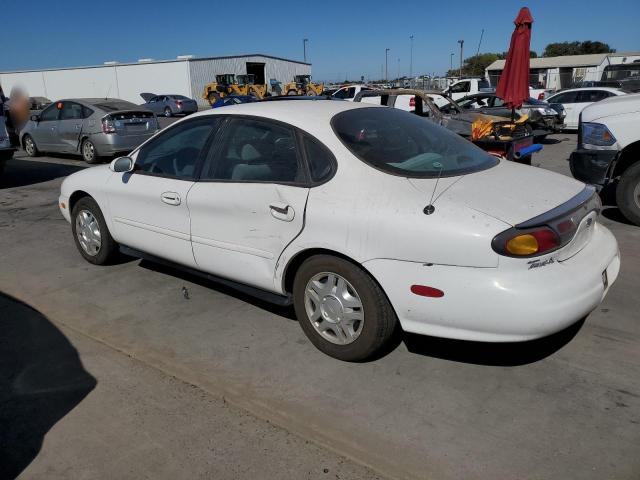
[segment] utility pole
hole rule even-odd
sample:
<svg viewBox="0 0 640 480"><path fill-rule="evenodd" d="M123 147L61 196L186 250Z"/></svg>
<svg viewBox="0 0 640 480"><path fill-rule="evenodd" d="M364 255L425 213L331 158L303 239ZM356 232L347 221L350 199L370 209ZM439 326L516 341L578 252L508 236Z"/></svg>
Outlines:
<svg viewBox="0 0 640 480"><path fill-rule="evenodd" d="M462 78L462 74L463 56L463 48L464 40L459 40L458 42L460 45L460 62L459 77Z"/></svg>
<svg viewBox="0 0 640 480"><path fill-rule="evenodd" d="M397 59L398 65L398 71L397 80L399 84L400 78L400 58Z"/></svg>
<svg viewBox="0 0 640 480"><path fill-rule="evenodd" d="M386 48L385 53L385 82L388 82L388 54L390 50L390 48Z"/></svg>
<svg viewBox="0 0 640 480"><path fill-rule="evenodd" d="M303 52L304 62L307 63L306 46L306 45L309 40L306 38L304 38L303 41Z"/></svg>
<svg viewBox="0 0 640 480"><path fill-rule="evenodd" d="M450 71L453 71L453 59L455 54L453 53L451 53L450 56Z"/></svg>
<svg viewBox="0 0 640 480"><path fill-rule="evenodd" d="M410 71L409 73L411 74L409 76L412 80L413 76L412 66L413 50L413 43L414 35L410 35Z"/></svg>
<svg viewBox="0 0 640 480"><path fill-rule="evenodd" d="M476 55L476 58L479 54L479 53L482 41L484 32L484 29L482 29L480 38Z"/></svg>

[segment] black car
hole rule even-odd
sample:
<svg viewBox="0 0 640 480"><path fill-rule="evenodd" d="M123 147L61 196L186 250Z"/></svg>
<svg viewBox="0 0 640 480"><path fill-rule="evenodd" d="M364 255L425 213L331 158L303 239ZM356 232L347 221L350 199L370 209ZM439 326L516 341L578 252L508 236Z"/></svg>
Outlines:
<svg viewBox="0 0 640 480"><path fill-rule="evenodd" d="M564 108L561 104L552 104L539 100L533 98L529 98L517 112L529 116L528 122L532 129L536 141L544 139L548 134L560 131L565 127L564 120L566 114ZM458 105L464 109L474 109L479 110L483 113L497 116L508 117L512 115L511 109L505 107L503 100L492 93L481 93L468 96L457 101Z"/></svg>

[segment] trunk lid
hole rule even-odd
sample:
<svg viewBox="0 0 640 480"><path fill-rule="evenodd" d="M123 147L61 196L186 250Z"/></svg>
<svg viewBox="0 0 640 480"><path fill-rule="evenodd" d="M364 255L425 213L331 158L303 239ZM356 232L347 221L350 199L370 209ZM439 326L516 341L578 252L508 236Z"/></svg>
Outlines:
<svg viewBox="0 0 640 480"><path fill-rule="evenodd" d="M146 110L132 111L120 111L107 114L103 119L110 121L115 128L115 133L122 136L141 135L154 133L159 129L156 116L151 112Z"/></svg>
<svg viewBox="0 0 640 480"><path fill-rule="evenodd" d="M146 101L144 102L148 102L148 101L158 95L155 94L146 92L144 92L139 95Z"/></svg>
<svg viewBox="0 0 640 480"><path fill-rule="evenodd" d="M434 197L434 203L443 202L461 203L473 209L503 221L513 226L538 216L566 202L579 193L585 188L584 184L568 177L538 168L516 164L502 159L499 164L492 168L453 179L441 179ZM425 194L425 198L429 199L434 191L435 179L408 179L414 186Z"/></svg>

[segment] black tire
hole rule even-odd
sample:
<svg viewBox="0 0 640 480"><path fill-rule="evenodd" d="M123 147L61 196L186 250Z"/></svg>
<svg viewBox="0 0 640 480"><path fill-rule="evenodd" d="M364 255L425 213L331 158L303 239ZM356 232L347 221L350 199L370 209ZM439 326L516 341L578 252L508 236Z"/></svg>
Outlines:
<svg viewBox="0 0 640 480"><path fill-rule="evenodd" d="M292 89L287 92L287 96L293 96L298 95L298 92L295 90Z"/></svg>
<svg viewBox="0 0 640 480"><path fill-rule="evenodd" d="M29 157L37 157L40 153L36 145L34 139L28 134L24 136L23 141L24 149L25 151Z"/></svg>
<svg viewBox="0 0 640 480"><path fill-rule="evenodd" d="M71 213L71 222L73 235L76 246L83 257L89 262L96 265L105 265L110 263L117 257L118 251L118 245L110 234L102 213L98 205L92 197L83 197L75 204ZM84 211L88 212L94 217L98 224L101 243L99 248L94 255L89 254L81 245L77 231L76 218Z"/></svg>
<svg viewBox="0 0 640 480"><path fill-rule="evenodd" d="M100 162L100 159L95 148L95 146L89 139L85 139L81 145L81 154L84 161L89 164L95 164Z"/></svg>
<svg viewBox="0 0 640 480"><path fill-rule="evenodd" d="M616 202L623 215L630 221L636 225L640 226L640 161L628 168L622 175L616 188Z"/></svg>
<svg viewBox="0 0 640 480"><path fill-rule="evenodd" d="M164 116L168 118L173 116L171 115L173 115L171 110L170 107L165 107L164 112Z"/></svg>
<svg viewBox="0 0 640 480"><path fill-rule="evenodd" d="M308 338L322 352L337 359L354 362L364 361L373 357L380 353L392 338L398 323L395 313L384 292L374 279L364 270L348 261L340 258L328 255L317 255L306 260L297 271L294 282L293 293L295 312L301 327ZM347 280L355 290L361 301L364 318L359 336L351 343L344 345L340 345L330 342L317 332L308 315L305 306L305 292L309 281L316 275L323 272L328 272L336 274Z"/></svg>
<svg viewBox="0 0 640 480"><path fill-rule="evenodd" d="M221 95L219 93L215 92L209 92L207 96L207 98L211 106L212 105L213 106L221 97Z"/></svg>

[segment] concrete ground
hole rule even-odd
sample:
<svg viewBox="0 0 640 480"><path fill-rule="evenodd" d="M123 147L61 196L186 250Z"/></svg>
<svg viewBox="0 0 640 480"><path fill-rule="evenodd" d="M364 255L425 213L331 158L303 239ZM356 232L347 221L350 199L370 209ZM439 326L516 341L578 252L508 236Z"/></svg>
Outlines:
<svg viewBox="0 0 640 480"><path fill-rule="evenodd" d="M274 461L258 456L257 448L232 450L230 465L220 465L226 458L206 453L216 422L238 427L234 415L249 419L252 427L228 435L257 446L264 419L287 430L275 429L270 443L274 455L286 455L280 447L287 439L306 449L304 439L322 447L315 450L293 449L308 460L278 458L264 478L306 478L298 472L328 467L327 479L344 467L342 479L374 475L356 467L355 462L389 477L438 479L523 478L637 479L640 475L640 301L640 228L626 224L615 208L607 208L601 221L615 233L622 252L622 272L602 305L581 324L548 339L517 345L480 344L405 335L387 356L366 364L347 364L322 355L307 341L289 309L279 309L208 282L136 259L109 267L97 267L84 262L74 246L69 226L57 211L56 202L61 178L84 165L78 160L44 157L32 161L20 157L10 163L0 186L0 290L34 307L77 348L86 370L98 383L89 393L80 391L48 428L42 449L23 476L91 478L108 476L113 466L103 459L117 459L117 477L204 476L217 472L217 478L255 478L255 469ZM575 134L554 135L533 163L568 175L567 156L575 146ZM214 419L222 398L235 407L230 417ZM195 388L203 402L187 394Z"/></svg>

